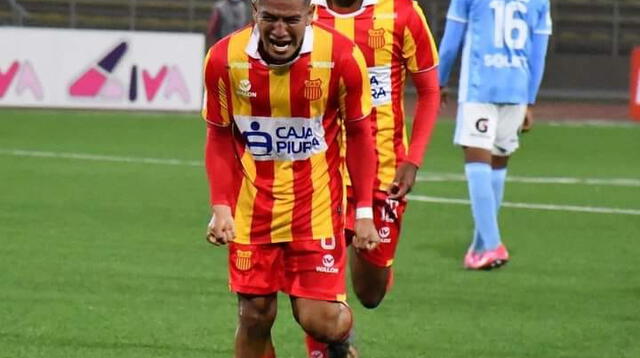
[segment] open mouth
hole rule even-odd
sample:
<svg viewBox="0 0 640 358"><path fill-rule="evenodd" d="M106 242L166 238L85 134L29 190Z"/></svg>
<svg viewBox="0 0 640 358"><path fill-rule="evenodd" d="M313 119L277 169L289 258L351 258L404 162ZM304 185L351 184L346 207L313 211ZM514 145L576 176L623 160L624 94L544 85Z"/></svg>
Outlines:
<svg viewBox="0 0 640 358"><path fill-rule="evenodd" d="M289 49L289 48L292 44L292 40L282 40L270 39L270 42L272 47L275 51L277 53L286 53Z"/></svg>

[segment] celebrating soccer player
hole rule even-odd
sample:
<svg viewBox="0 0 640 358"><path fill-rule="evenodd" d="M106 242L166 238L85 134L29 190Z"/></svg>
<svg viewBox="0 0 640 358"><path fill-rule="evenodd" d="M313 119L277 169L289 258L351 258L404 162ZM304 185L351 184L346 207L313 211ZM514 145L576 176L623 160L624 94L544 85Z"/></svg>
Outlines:
<svg viewBox="0 0 640 358"><path fill-rule="evenodd" d="M464 45L458 97L459 103L454 141L463 148L465 159L465 170L475 227L472 243L464 257L464 266L469 269L491 269L505 264L510 256L501 241L497 217L503 196L509 156L519 147L519 130L529 130L533 120L531 108L535 101L542 78L547 45L552 26L548 0L451 0L444 36L440 46L441 62L440 79L442 86L446 85L460 47Z"/></svg>
<svg viewBox="0 0 640 358"><path fill-rule="evenodd" d="M362 250L372 249L378 244L379 238L373 221L372 200L375 155L370 127L371 96L363 56L353 42L331 29L311 23L314 9L307 0L256 0L254 4L255 27L242 29L217 43L210 51L205 61L205 81L206 93L203 115L207 123L206 165L210 186L213 215L208 228L207 239L215 245L229 244L230 288L238 294L239 314L234 354L238 358L275 358L270 331L275 318L277 292L282 291L290 296L294 317L307 334L336 348L333 357L339 357L337 348L343 347L352 323L351 309L345 304L346 245L344 235L343 148L346 143L346 162L352 182L356 214L354 246Z"/></svg>
<svg viewBox="0 0 640 358"><path fill-rule="evenodd" d="M382 241L375 250L364 251L354 247L350 260L353 285L360 302L367 308L376 308L383 299L392 282L392 266L399 239L402 219L406 205L405 195L409 192L414 184L417 171L421 164L437 115L439 104L439 88L436 68L438 64L437 50L422 10L412 0L312 0L318 6L316 17L319 23L335 28L355 42L363 53L366 62L374 107L371 118L372 130L376 152L376 171L374 189L374 220ZM406 72L409 72L417 90L418 100L414 117L411 139L408 144L404 116L403 101ZM347 235L353 235L356 200L352 190L348 190ZM311 357L323 348L311 339L307 339L308 352Z"/></svg>

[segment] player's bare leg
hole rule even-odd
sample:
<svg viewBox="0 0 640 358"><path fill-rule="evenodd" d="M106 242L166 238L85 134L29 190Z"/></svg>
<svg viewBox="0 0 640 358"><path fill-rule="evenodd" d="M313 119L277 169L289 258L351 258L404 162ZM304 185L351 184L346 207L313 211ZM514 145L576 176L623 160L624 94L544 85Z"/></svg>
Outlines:
<svg viewBox="0 0 640 358"><path fill-rule="evenodd" d="M499 169L506 169L508 165L508 162L510 157L508 156L494 156L496 155L492 156L492 162L491 160L492 167L494 170Z"/></svg>
<svg viewBox="0 0 640 358"><path fill-rule="evenodd" d="M259 296L238 294L238 325L236 333L235 346L235 356L239 358L253 358L274 357L273 346L271 342L271 328L274 322L277 311L277 298L276 294L265 296Z"/></svg>
<svg viewBox="0 0 640 358"><path fill-rule="evenodd" d="M307 334L308 334L318 341L326 343L333 343L340 342L347 338L353 322L351 309L344 303L292 297L291 300L293 313L296 320Z"/></svg>
<svg viewBox="0 0 640 358"><path fill-rule="evenodd" d="M472 147L463 147L465 162L468 163L476 162L483 163L488 163L488 164L492 163L492 159L493 157L490 151L485 149Z"/></svg>
<svg viewBox="0 0 640 358"><path fill-rule="evenodd" d="M382 301L388 290L391 271L390 267L381 268L372 264L359 255L357 250L352 247L349 260L351 273L352 284L356 295L363 306L369 309L376 308Z"/></svg>

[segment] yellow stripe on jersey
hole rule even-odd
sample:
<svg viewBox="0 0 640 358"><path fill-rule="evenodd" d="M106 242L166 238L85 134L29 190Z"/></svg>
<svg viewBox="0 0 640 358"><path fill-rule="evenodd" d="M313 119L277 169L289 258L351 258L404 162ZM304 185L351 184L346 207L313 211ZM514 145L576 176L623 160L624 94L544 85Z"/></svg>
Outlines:
<svg viewBox="0 0 640 358"><path fill-rule="evenodd" d="M221 77L218 82L218 89L220 108L220 115L223 120L223 123L228 124L230 123L229 113L228 112L227 93L227 89L224 81Z"/></svg>
<svg viewBox="0 0 640 358"><path fill-rule="evenodd" d="M243 177L234 215L234 220L236 227L236 242L242 244L250 244L250 239L252 223L254 200L257 194L257 190L253 183L256 178L256 168L251 153L246 150L242 157L241 161L245 174Z"/></svg>
<svg viewBox="0 0 640 358"><path fill-rule="evenodd" d="M378 129L375 137L379 163L377 177L382 186L392 182L395 176L396 156L394 145L393 134L395 123L392 102L376 106L376 125ZM375 67L388 67L391 75L391 69L393 56L394 34L396 17L389 14L394 14L395 1L392 0L378 2L374 9L374 29L384 29L385 46L374 51ZM378 189L387 189L385 188L375 188Z"/></svg>
<svg viewBox="0 0 640 358"><path fill-rule="evenodd" d="M330 210L319 211L318 208L323 208L331 207L331 196L326 153L321 153L315 155L310 158L313 190L311 208L312 206L311 221L312 234L314 238L324 238L333 236L333 219ZM331 65L333 63L332 59L333 35L327 31L315 25L314 30L314 48L311 54L311 62L310 79L321 79L322 83L321 87L324 94L328 94L331 73L333 69ZM324 95L321 100L311 101L310 106L310 113L311 117L320 117L324 115L327 105L328 96Z"/></svg>
<svg viewBox="0 0 640 358"><path fill-rule="evenodd" d="M353 46L352 55L358 65L358 67L360 70L360 75L362 79L367 82L363 85L363 89L360 100L361 106L361 110L362 114L366 115L370 115L373 105L373 100L371 94L370 88L368 83L369 79L366 62L362 53L357 46Z"/></svg>
<svg viewBox="0 0 640 358"><path fill-rule="evenodd" d="M293 211L295 200L293 174L293 161L274 161L274 178L272 188L272 193L274 197L274 206L272 211L271 234L272 242L277 242L290 241L292 237L291 224L293 221ZM271 107L271 116L288 118L291 117L290 97L290 72L287 70L279 70L271 69L269 72L269 95Z"/></svg>
<svg viewBox="0 0 640 358"><path fill-rule="evenodd" d="M241 81L249 79L249 58L245 51L246 45L249 41L252 29L250 27L230 37L228 52L228 59L230 80L232 104L234 115L239 115L250 116L252 112L251 104L248 98L239 96L237 92L231 89L239 87Z"/></svg>
<svg viewBox="0 0 640 358"><path fill-rule="evenodd" d="M313 187L311 223L313 238L322 238L333 237L333 219L331 213L331 206L330 179L329 170L326 157L326 153L321 153L312 156L310 159L312 176L311 179ZM319 210L319 208L325 208L325 210Z"/></svg>
<svg viewBox="0 0 640 358"><path fill-rule="evenodd" d="M203 105L201 111L202 118L206 121L208 120L208 94L206 80L206 71L211 55L211 47L207 52L207 53L204 60L203 67L203 76L205 84L204 87L204 96Z"/></svg>
<svg viewBox="0 0 640 358"><path fill-rule="evenodd" d="M335 17L334 19L335 25L335 29L353 41L355 37L355 17Z"/></svg>
<svg viewBox="0 0 640 358"><path fill-rule="evenodd" d="M395 17L388 14L394 14L394 0L389 0L380 2L374 8L374 20L373 29L384 29L385 46L374 50L375 60L375 66L391 66L393 52L394 36L393 37Z"/></svg>
<svg viewBox="0 0 640 358"><path fill-rule="evenodd" d="M232 89L238 87L240 81L249 78L249 57L245 52L245 48L251 34L251 27L238 33L230 38L227 55L228 61L232 103L234 115L251 115L251 103L245 98L240 96ZM241 163L245 174L243 177L234 215L236 228L237 242L243 244L250 244L250 238L252 222L254 202L257 192L257 190L253 183L256 181L256 170L251 153L246 150L241 159Z"/></svg>
<svg viewBox="0 0 640 358"><path fill-rule="evenodd" d="M311 53L310 61L311 65L310 75L309 79L313 80L318 79L322 80L321 88L323 94L328 94L331 74L335 65L332 60L333 35L329 32L314 25L314 47ZM311 101L310 105L310 116L313 118L324 116L327 105L328 95L323 95L321 100Z"/></svg>

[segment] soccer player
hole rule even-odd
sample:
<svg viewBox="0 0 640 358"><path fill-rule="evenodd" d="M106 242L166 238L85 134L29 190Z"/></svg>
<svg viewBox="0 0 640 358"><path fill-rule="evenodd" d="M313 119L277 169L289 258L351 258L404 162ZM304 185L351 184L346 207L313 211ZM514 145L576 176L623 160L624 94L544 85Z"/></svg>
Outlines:
<svg viewBox="0 0 640 358"><path fill-rule="evenodd" d="M364 251L354 247L350 259L353 286L358 299L366 308L376 308L381 302L392 283L392 267L399 238L402 219L406 206L405 196L412 188L436 120L439 103L439 88L437 74L438 57L437 49L423 13L415 1L408 0L312 0L317 6L316 21L338 30L354 41L363 53L367 65L374 107L371 118L372 129L376 151L376 172L374 188L374 219L381 238L381 244L374 250ZM407 137L403 104L405 81L408 72L417 90L418 98L410 142ZM349 189L347 217L348 225L347 235L353 235L353 224L355 201ZM314 350L322 351L322 345L315 344L311 339L307 339L307 347L311 357Z"/></svg>
<svg viewBox="0 0 640 358"><path fill-rule="evenodd" d="M509 158L519 146L519 131L531 128L533 117L531 107L535 102L543 74L545 56L552 25L548 0L452 0L448 12L444 36L440 46L441 63L440 68L440 81L442 86L446 86L460 47L463 46L458 99L459 103L454 143L464 148L465 170L475 227L472 243L464 257L464 267L471 269L489 269L501 266L509 260L509 254L502 243L497 218L503 196Z"/></svg>
<svg viewBox="0 0 640 358"><path fill-rule="evenodd" d="M229 244L230 289L238 295L238 324L235 343L235 357L240 358L275 358L270 331L275 318L277 292L282 291L290 296L294 317L307 334L334 347L343 347L352 323L351 309L345 304L345 286L346 244L344 237L343 149L346 139L346 162L352 182L356 205L355 246L364 250L374 248L379 240L373 221L372 200L375 155L370 127L371 98L363 56L352 41L333 30L311 22L314 11L308 0L257 0L254 4L255 27L242 29L219 42L211 48L205 61L205 82L206 92L203 116L208 123L205 159L210 185L213 216L208 228L207 239L215 245Z"/></svg>

